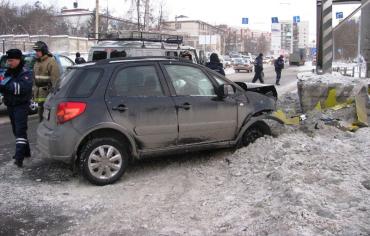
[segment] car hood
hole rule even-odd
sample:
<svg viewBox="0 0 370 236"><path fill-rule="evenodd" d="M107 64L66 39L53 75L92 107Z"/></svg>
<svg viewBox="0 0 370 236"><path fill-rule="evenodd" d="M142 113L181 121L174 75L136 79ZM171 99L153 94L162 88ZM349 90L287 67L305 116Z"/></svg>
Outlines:
<svg viewBox="0 0 370 236"><path fill-rule="evenodd" d="M275 100L277 100L278 96L277 91L274 85L268 84L260 84L244 82L234 82L246 91L255 92L274 99Z"/></svg>

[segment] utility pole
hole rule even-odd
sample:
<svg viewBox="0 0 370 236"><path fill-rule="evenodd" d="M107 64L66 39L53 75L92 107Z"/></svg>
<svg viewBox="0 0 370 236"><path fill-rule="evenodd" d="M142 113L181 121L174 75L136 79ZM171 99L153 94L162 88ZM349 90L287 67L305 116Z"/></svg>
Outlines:
<svg viewBox="0 0 370 236"><path fill-rule="evenodd" d="M99 37L99 0L96 0L95 16L95 35L96 37L94 38L98 39Z"/></svg>
<svg viewBox="0 0 370 236"><path fill-rule="evenodd" d="M361 26L360 33L360 48L361 54L364 58L367 66L367 70L365 74L365 77L370 77L370 28L369 30L370 24L370 0L362 0L361 19L360 28Z"/></svg>
<svg viewBox="0 0 370 236"><path fill-rule="evenodd" d="M331 73L332 69L333 53L333 46L332 23L332 10L333 0L317 0L317 23L318 21L317 30L317 72L322 73Z"/></svg>

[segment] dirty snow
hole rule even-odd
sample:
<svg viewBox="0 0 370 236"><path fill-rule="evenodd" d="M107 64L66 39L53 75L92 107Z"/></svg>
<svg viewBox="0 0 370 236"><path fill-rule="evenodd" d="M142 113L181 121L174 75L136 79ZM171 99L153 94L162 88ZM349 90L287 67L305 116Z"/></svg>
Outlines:
<svg viewBox="0 0 370 236"><path fill-rule="evenodd" d="M340 131L334 127L324 126L314 133L305 133L293 128L276 138L269 137L260 139L248 147L237 150L226 150L155 159L134 164L119 182L111 186L99 187L93 186L78 177L73 178L67 166L54 162L36 159L26 163L24 170L16 170L10 162L0 167L1 180L0 185L0 235L134 235L370 235L370 227L370 174L370 128L364 128L354 133Z"/></svg>
<svg viewBox="0 0 370 236"><path fill-rule="evenodd" d="M370 128L361 128L355 133L343 131L334 127L326 125L314 114L307 114L307 119L299 126L284 127L274 123L274 133L279 137L263 137L247 147L236 150L211 151L145 160L133 164L125 175L114 185L99 187L91 185L81 177L74 177L68 166L55 161L41 159L36 155L30 160L25 160L25 167L21 170L14 167L9 157L13 150L4 148L0 151L0 235L172 235L351 235L370 235ZM289 116L300 112L297 93L287 93L278 104Z"/></svg>

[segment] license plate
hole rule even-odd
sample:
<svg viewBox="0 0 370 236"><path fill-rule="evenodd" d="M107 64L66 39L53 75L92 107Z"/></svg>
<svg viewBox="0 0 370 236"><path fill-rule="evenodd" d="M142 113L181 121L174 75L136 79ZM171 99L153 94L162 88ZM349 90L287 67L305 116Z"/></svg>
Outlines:
<svg viewBox="0 0 370 236"><path fill-rule="evenodd" d="M51 119L50 118L50 110L49 109L45 109L43 113L43 118L47 120Z"/></svg>

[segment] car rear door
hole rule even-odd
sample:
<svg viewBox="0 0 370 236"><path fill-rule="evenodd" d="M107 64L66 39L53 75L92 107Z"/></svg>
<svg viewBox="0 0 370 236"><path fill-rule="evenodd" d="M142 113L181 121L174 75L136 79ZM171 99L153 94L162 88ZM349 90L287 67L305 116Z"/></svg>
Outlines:
<svg viewBox="0 0 370 236"><path fill-rule="evenodd" d="M136 140L140 149L151 149L164 148L175 145L178 137L178 126L176 110L174 102L169 95L169 90L158 65L154 62L142 63L130 63L130 65L122 65L117 68L113 74L106 95L106 102L111 115L114 121L123 127L129 130Z"/></svg>
<svg viewBox="0 0 370 236"><path fill-rule="evenodd" d="M168 62L161 64L164 71L172 93L177 108L179 127L179 132L178 145L201 143L206 143L230 140L234 139L236 134L238 118L237 115L237 104L234 98L229 97L225 99L219 99L215 92L216 82L206 74L200 66L189 63Z"/></svg>

